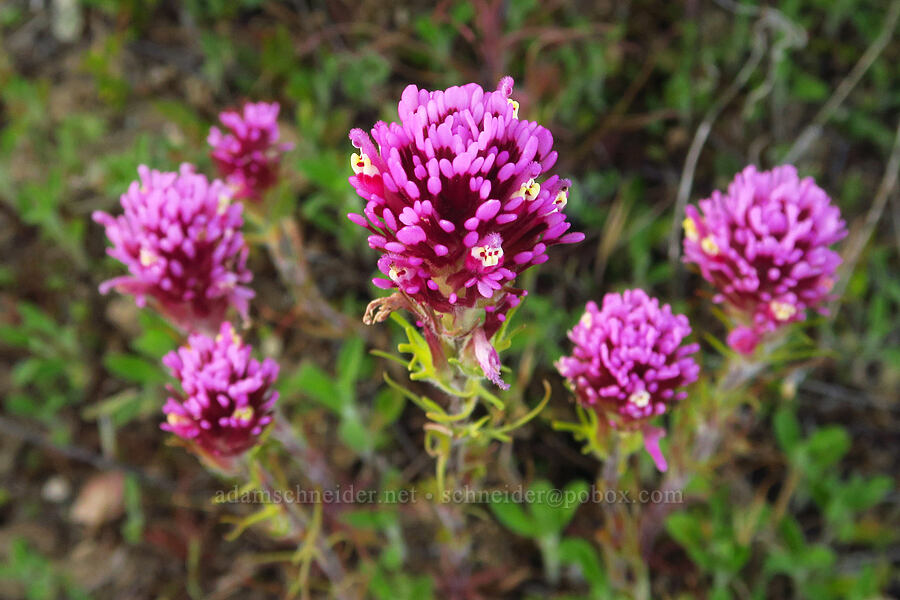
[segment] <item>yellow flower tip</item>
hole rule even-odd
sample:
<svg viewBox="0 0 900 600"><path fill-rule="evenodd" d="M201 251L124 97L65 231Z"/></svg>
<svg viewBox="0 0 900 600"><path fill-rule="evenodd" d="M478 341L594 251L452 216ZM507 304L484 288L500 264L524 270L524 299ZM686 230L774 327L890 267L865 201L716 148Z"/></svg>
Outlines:
<svg viewBox="0 0 900 600"><path fill-rule="evenodd" d="M589 328L593 325L593 317L591 313L585 312L580 319L580 323L585 326Z"/></svg>
<svg viewBox="0 0 900 600"><path fill-rule="evenodd" d="M472 248L471 253L472 257L480 261L483 267L492 267L498 264L503 255L503 250L499 247L477 246Z"/></svg>
<svg viewBox="0 0 900 600"><path fill-rule="evenodd" d="M234 345L239 346L242 344L242 339L237 333L232 326L228 327L231 337L231 339ZM215 338L216 343L220 342L224 339L222 333L218 333Z"/></svg>
<svg viewBox="0 0 900 600"><path fill-rule="evenodd" d="M167 421L169 425L173 427L177 427L184 424L190 420L188 418L182 415L174 413L168 413L167 417Z"/></svg>
<svg viewBox="0 0 900 600"><path fill-rule="evenodd" d="M254 414L254 410L250 405L235 409L232 415L233 418L243 421L248 421L253 418Z"/></svg>
<svg viewBox="0 0 900 600"><path fill-rule="evenodd" d="M513 116L514 118L518 118L519 104L520 103L516 101L511 99L508 99L508 103L513 107Z"/></svg>
<svg viewBox="0 0 900 600"><path fill-rule="evenodd" d="M373 164L370 158L364 153L351 153L350 163L354 174L359 175L373 176L379 173L378 169Z"/></svg>
<svg viewBox="0 0 900 600"><path fill-rule="evenodd" d="M642 408L648 405L650 400L650 394L645 390L640 390L633 393L629 396L628 401L638 407Z"/></svg>
<svg viewBox="0 0 900 600"><path fill-rule="evenodd" d="M707 254L712 255L717 255L719 252L719 248L712 236L708 236L702 239L701 246L702 250Z"/></svg>
<svg viewBox="0 0 900 600"><path fill-rule="evenodd" d="M699 238L697 226L695 222L692 218L688 217L684 219L682 224L684 229L686 238L692 242L696 242Z"/></svg>
<svg viewBox="0 0 900 600"><path fill-rule="evenodd" d="M557 211L564 209L567 204L568 200L568 188L562 188L557 194L553 201L554 206Z"/></svg>
<svg viewBox="0 0 900 600"><path fill-rule="evenodd" d="M141 266L148 267L154 263L157 259L156 255L151 251L143 247L140 252L139 259Z"/></svg>
<svg viewBox="0 0 900 600"><path fill-rule="evenodd" d="M770 310L777 320L782 321L790 320L797 312L797 308L792 304L775 300L770 303Z"/></svg>
<svg viewBox="0 0 900 600"><path fill-rule="evenodd" d="M221 194L218 198L217 214L221 215L225 213L230 205L231 201L231 197L227 194Z"/></svg>
<svg viewBox="0 0 900 600"><path fill-rule="evenodd" d="M514 196L515 197L522 197L527 201L533 201L539 195L541 187L539 183L538 183L532 178L522 184Z"/></svg>

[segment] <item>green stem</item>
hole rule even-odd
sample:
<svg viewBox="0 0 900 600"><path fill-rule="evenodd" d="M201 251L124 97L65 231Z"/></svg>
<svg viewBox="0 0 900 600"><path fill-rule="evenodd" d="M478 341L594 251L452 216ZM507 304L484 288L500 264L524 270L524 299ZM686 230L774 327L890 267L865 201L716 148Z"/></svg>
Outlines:
<svg viewBox="0 0 900 600"><path fill-rule="evenodd" d="M561 560L559 548L560 538L558 533L553 533L541 537L537 540L542 556L544 566L545 576L548 582L555 587L559 581L561 568Z"/></svg>
<svg viewBox="0 0 900 600"><path fill-rule="evenodd" d="M322 570L331 583L336 597L341 598L351 598L348 592L341 587L347 575L341 562L318 529L309 532L310 520L297 504L288 502L282 502L277 504L292 526L292 531L295 537L303 536L305 544L314 548L315 562ZM270 498L285 497L284 491L276 478L260 460L256 460L251 464L246 465L245 474L247 478L252 480L255 472L261 488Z"/></svg>

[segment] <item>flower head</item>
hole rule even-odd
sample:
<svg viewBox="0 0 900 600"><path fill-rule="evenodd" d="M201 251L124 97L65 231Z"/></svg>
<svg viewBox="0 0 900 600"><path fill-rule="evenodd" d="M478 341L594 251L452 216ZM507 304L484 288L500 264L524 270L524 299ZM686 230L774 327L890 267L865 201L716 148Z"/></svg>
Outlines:
<svg viewBox="0 0 900 600"><path fill-rule="evenodd" d="M511 286L520 272L547 260L547 248L554 244L579 242L584 235L570 232L564 211L570 182L548 173L556 161L551 132L536 123L518 118L518 103L510 99L513 81L507 76L492 93L474 83L439 91L420 90L412 84L404 90L398 108L399 122L375 124L370 136L358 129L351 131L350 140L359 151L351 156L351 183L366 203L363 214L350 214L349 219L370 231L369 245L383 254L377 265L384 276L373 280L378 287L397 290L423 323L438 334L467 335L480 325L489 339L496 332L510 308L517 304L525 292Z"/></svg>
<svg viewBox="0 0 900 600"><path fill-rule="evenodd" d="M578 402L586 407L600 412L613 427L643 430L645 445L661 471L666 469L666 463L659 450L658 442L664 431L649 426L647 420L666 411L669 406L686 397L686 392L680 389L698 379L699 368L692 356L700 347L696 344L682 344L691 331L687 316L674 314L668 304L663 305L640 289L605 295L601 309L593 302L589 302L581 319L569 333L569 338L574 344L573 355L560 358L556 365L574 391Z"/></svg>
<svg viewBox="0 0 900 600"><path fill-rule="evenodd" d="M726 302L745 323L730 334L729 343L741 353L751 353L762 336L788 323L805 320L807 308L823 312L834 281L835 271L841 260L839 255L828 247L846 236L847 232L839 210L811 178L799 179L795 167L787 165L763 172L750 165L736 176L725 194L715 191L710 198L699 202L699 209L689 205L684 223L685 261L697 264L704 278L717 288L716 302Z"/></svg>
<svg viewBox="0 0 900 600"><path fill-rule="evenodd" d="M172 321L186 330L215 328L223 320L229 306L234 306L245 318L253 291L243 285L251 281L252 275L246 267L247 249L240 231L243 224L242 205L232 202L228 187L219 180L209 181L204 175L195 173L191 165L184 164L178 172L160 172L141 165L138 169L139 177L120 198L124 213L116 218L104 212L94 212L93 219L104 227L112 245L106 252L127 266L130 274L106 281L99 287L102 294L113 288L121 292L134 295L139 306L143 306L148 298Z"/></svg>
<svg viewBox="0 0 900 600"><path fill-rule="evenodd" d="M603 412L615 421L625 423L646 419L665 412L669 405L687 396L679 389L697 380L699 368L691 356L700 348L697 344L681 344L691 331L687 316L674 314L668 304L662 305L639 288L621 293L606 293L600 309L593 301L588 303L581 319L569 333L569 338L574 344L573 354L559 359L557 368L573 387L580 404Z"/></svg>
<svg viewBox="0 0 900 600"><path fill-rule="evenodd" d="M292 148L291 144L279 144L279 131L277 120L280 106L276 103L245 103L242 113L231 111L222 112L218 117L228 131L224 133L217 127L211 127L207 142L212 146L211 154L220 173L235 190L235 198L260 201L263 193L277 182L278 171L282 153Z"/></svg>
<svg viewBox="0 0 900 600"><path fill-rule="evenodd" d="M204 452L217 457L230 457L241 453L252 447L266 426L272 422L272 410L279 393L271 389L280 368L272 359L266 359L261 363L251 357L252 346L244 343L229 322L221 323L220 332L214 339L202 334L191 334L187 345L167 354L163 359L163 363L180 383L180 392L170 388L171 394L163 408L168 420L160 427L196 444Z"/></svg>

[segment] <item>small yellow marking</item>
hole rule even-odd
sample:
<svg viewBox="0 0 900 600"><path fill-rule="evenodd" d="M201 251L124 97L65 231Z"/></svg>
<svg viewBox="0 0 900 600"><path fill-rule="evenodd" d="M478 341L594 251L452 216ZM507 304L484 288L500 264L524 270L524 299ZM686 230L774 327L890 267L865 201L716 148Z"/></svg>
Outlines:
<svg viewBox="0 0 900 600"><path fill-rule="evenodd" d="M157 259L156 255L151 251L143 247L140 252L139 259L141 266L148 267L154 263Z"/></svg>
<svg viewBox="0 0 900 600"><path fill-rule="evenodd" d="M528 201L533 201L539 195L541 187L539 183L537 183L533 178L526 181L528 182L523 183L519 190L515 193L513 197L522 197Z"/></svg>
<svg viewBox="0 0 900 600"><path fill-rule="evenodd" d="M248 421L253 418L254 414L254 409L250 406L243 406L245 407L238 408L233 412L232 417L243 421Z"/></svg>
<svg viewBox="0 0 900 600"><path fill-rule="evenodd" d="M405 276L407 272L407 268L400 266L399 268L396 264L391 264L389 271L389 277L392 281L397 282L399 281L401 277Z"/></svg>
<svg viewBox="0 0 900 600"><path fill-rule="evenodd" d="M379 174L379 170L372 163L371 159L364 153L352 153L350 160L351 167L355 175L361 175L372 176Z"/></svg>
<svg viewBox="0 0 900 600"><path fill-rule="evenodd" d="M182 415L175 413L169 413L167 416L167 421L170 426L175 427L185 424L190 420Z"/></svg>
<svg viewBox="0 0 900 600"><path fill-rule="evenodd" d="M492 267L498 264L503 255L503 250L499 247L477 246L472 248L471 253L472 257L480 261L483 267Z"/></svg>
<svg viewBox="0 0 900 600"><path fill-rule="evenodd" d="M793 317L797 312L797 308L792 304L775 300L770 303L770 310L778 321L785 321Z"/></svg>
<svg viewBox="0 0 900 600"><path fill-rule="evenodd" d="M230 335L231 335L231 339L234 345L239 346L242 344L242 339L236 332L233 327L229 327ZM215 341L218 343L224 339L222 334L220 333L216 335Z"/></svg>
<svg viewBox="0 0 900 600"><path fill-rule="evenodd" d="M633 393L629 396L628 401L641 408L642 408L648 405L650 400L650 394L645 390L640 390Z"/></svg>
<svg viewBox="0 0 900 600"><path fill-rule="evenodd" d="M704 252L710 255L717 255L719 252L719 247L711 236L706 236L701 242L701 247Z"/></svg>
<svg viewBox="0 0 900 600"><path fill-rule="evenodd" d="M508 99L508 103L513 106L513 117L518 119L519 105L520 107L519 102L516 101L511 99Z"/></svg>
<svg viewBox="0 0 900 600"><path fill-rule="evenodd" d="M217 214L221 215L226 212L229 206L231 201L231 197L227 194L221 194L218 198Z"/></svg>
<svg viewBox="0 0 900 600"><path fill-rule="evenodd" d="M568 199L568 189L563 187L557 194L553 202L556 211L562 210L567 205Z"/></svg>
<svg viewBox="0 0 900 600"><path fill-rule="evenodd" d="M686 238L692 242L696 242L699 238L697 226L695 222L692 218L688 217L684 219L682 224L684 229Z"/></svg>

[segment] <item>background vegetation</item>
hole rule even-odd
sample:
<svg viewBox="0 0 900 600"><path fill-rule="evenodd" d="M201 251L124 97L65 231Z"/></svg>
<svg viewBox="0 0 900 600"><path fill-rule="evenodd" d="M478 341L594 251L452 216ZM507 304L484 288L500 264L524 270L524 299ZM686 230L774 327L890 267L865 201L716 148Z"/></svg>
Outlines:
<svg viewBox="0 0 900 600"><path fill-rule="evenodd" d="M299 220L312 277L343 318L319 314L293 296L264 251L253 252L257 348L282 363L282 406L345 482L382 489L414 488L431 475L432 463L421 450L422 413L380 383L386 364L367 355L366 349L391 350L398 328L356 325L375 289L369 282L376 261L362 231L343 216L362 204L348 183L349 129L393 117L401 90L409 81L433 89L473 80L492 87L503 74L513 74L522 114L551 128L560 156L557 171L575 180L567 211L588 240L574 247L557 248L526 284L533 291L516 318L523 328L504 357L530 406L540 398L544 378L554 387L550 405L509 448L491 457L490 483L566 486L593 479L598 465L549 422L572 415L568 397L552 367L585 302L611 290L642 286L690 314L710 366L719 361L708 337L723 339L724 329L708 308L706 286L669 251L677 200L704 198L749 162L766 168L790 159L831 194L850 224L841 301L835 312L807 329L824 351L793 363L790 375L758 382L756 410L742 410L709 470L697 475L647 556L655 598L867 598L900 594L897 485L900 372L900 200L897 193L900 48L895 27L900 3L880 0L786 0L774 10L732 0L673 2L460 1L431 3L175 0L9 0L0 4L0 255L0 597L264 598L281 596L293 586L292 571L274 567L287 547L251 529L234 541L224 541L244 507L209 503L222 484L158 430L165 378L158 359L177 343L170 329L123 297L98 295L97 285L120 269L104 255L105 238L89 216L96 209L114 211L139 162L168 170L187 160L212 173L205 137L218 112L248 99L280 101L282 132L297 147L287 156L276 202L279 213ZM537 505L519 511L473 505L457 538L444 538L435 515L418 503L325 514L325 522L368 550L351 564L373 598L608 597L609 575L598 552L609 516L602 504L586 504L564 515ZM543 576L547 532L558 541L564 576L554 587Z"/></svg>

